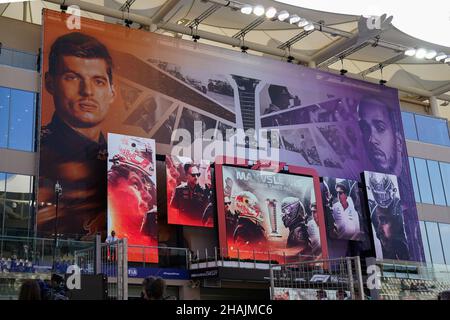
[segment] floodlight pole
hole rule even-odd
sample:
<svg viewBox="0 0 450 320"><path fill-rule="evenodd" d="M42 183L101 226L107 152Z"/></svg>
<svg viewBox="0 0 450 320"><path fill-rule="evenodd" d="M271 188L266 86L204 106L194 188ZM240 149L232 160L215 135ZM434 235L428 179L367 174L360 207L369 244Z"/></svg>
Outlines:
<svg viewBox="0 0 450 320"><path fill-rule="evenodd" d="M55 213L54 234L54 242L53 259L53 263L52 270L55 271L56 254L58 237L58 224L57 226L58 221L58 217L59 199L62 194L62 187L59 183L59 181L57 181L55 185L55 204L56 208Z"/></svg>

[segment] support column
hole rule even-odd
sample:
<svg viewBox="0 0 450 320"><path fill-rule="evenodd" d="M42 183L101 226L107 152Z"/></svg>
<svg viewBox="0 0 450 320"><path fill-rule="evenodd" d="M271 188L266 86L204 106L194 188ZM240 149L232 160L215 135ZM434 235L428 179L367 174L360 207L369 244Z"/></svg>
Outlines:
<svg viewBox="0 0 450 320"><path fill-rule="evenodd" d="M433 116L438 117L440 117L439 105L438 104L436 96L432 96L429 98L430 104L431 112Z"/></svg>

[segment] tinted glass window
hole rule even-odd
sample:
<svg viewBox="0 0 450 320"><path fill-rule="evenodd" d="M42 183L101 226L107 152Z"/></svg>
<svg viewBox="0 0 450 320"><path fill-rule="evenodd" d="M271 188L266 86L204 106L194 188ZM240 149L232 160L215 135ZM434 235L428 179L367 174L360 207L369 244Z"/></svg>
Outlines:
<svg viewBox="0 0 450 320"><path fill-rule="evenodd" d="M433 200L430 183L428 175L428 171L426 163L426 160L422 159L414 158L414 159L416 170L418 184L421 198L421 202L426 203L433 204Z"/></svg>

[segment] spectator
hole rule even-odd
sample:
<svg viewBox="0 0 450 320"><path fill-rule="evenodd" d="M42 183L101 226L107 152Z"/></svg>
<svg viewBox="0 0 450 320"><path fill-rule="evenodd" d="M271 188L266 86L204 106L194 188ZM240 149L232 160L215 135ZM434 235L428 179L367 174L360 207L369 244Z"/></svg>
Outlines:
<svg viewBox="0 0 450 320"><path fill-rule="evenodd" d="M316 295L317 300L328 300L327 294L325 290L321 289L319 290L317 290Z"/></svg>
<svg viewBox="0 0 450 320"><path fill-rule="evenodd" d="M35 280L30 279L23 282L21 286L18 299L21 300L41 300L41 292L40 287L37 281Z"/></svg>
<svg viewBox="0 0 450 320"><path fill-rule="evenodd" d="M108 259L113 260L113 261L117 259L116 252L116 244L118 240L118 239L114 230L112 230L110 236L108 236L105 242L108 246L109 252Z"/></svg>
<svg viewBox="0 0 450 320"><path fill-rule="evenodd" d="M161 278L157 277L149 277L143 280L143 294L142 296L144 300L165 300L165 293L166 285L165 281Z"/></svg>
<svg viewBox="0 0 450 320"><path fill-rule="evenodd" d="M442 291L438 296L438 300L450 300L450 290L446 290L448 291Z"/></svg>
<svg viewBox="0 0 450 320"><path fill-rule="evenodd" d="M336 292L336 296L337 300L347 300L349 299L347 294L344 289L340 289Z"/></svg>

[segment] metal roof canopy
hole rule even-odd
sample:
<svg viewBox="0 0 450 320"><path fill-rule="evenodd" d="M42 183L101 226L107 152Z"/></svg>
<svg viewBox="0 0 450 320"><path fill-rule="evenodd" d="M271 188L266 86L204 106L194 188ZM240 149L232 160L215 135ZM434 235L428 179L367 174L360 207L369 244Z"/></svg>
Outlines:
<svg viewBox="0 0 450 320"><path fill-rule="evenodd" d="M222 0L126 0L48 0L23 3L0 4L0 14L31 22L40 22L40 8L49 7L57 10L60 4L80 6L83 16L115 22L123 22L125 18L156 32L180 34L187 39L192 35L192 29L188 25L201 25L196 34L202 39L240 48L244 37L251 38L252 42L245 39L245 45L248 49L272 56L277 56L286 59L289 55L299 62L315 67L316 65L336 73L341 67L341 59L346 67L352 66L346 76L377 83L381 77L380 67L384 70L383 77L387 84L404 92L420 96L423 100L435 95L442 100L450 101L450 66L435 61L402 56L404 49L421 47L450 55L450 48L439 46L417 39L398 30L389 23L382 25L382 30L368 30L361 26L360 16L338 14L300 8L268 0L246 0L242 2ZM285 10L313 22L316 28L314 32L305 33L302 28L276 19L259 19L254 14L244 15L238 9L244 4L254 5L259 4L265 7L275 7L278 11ZM181 19L185 23L178 24ZM208 11L212 7L216 9Z"/></svg>

